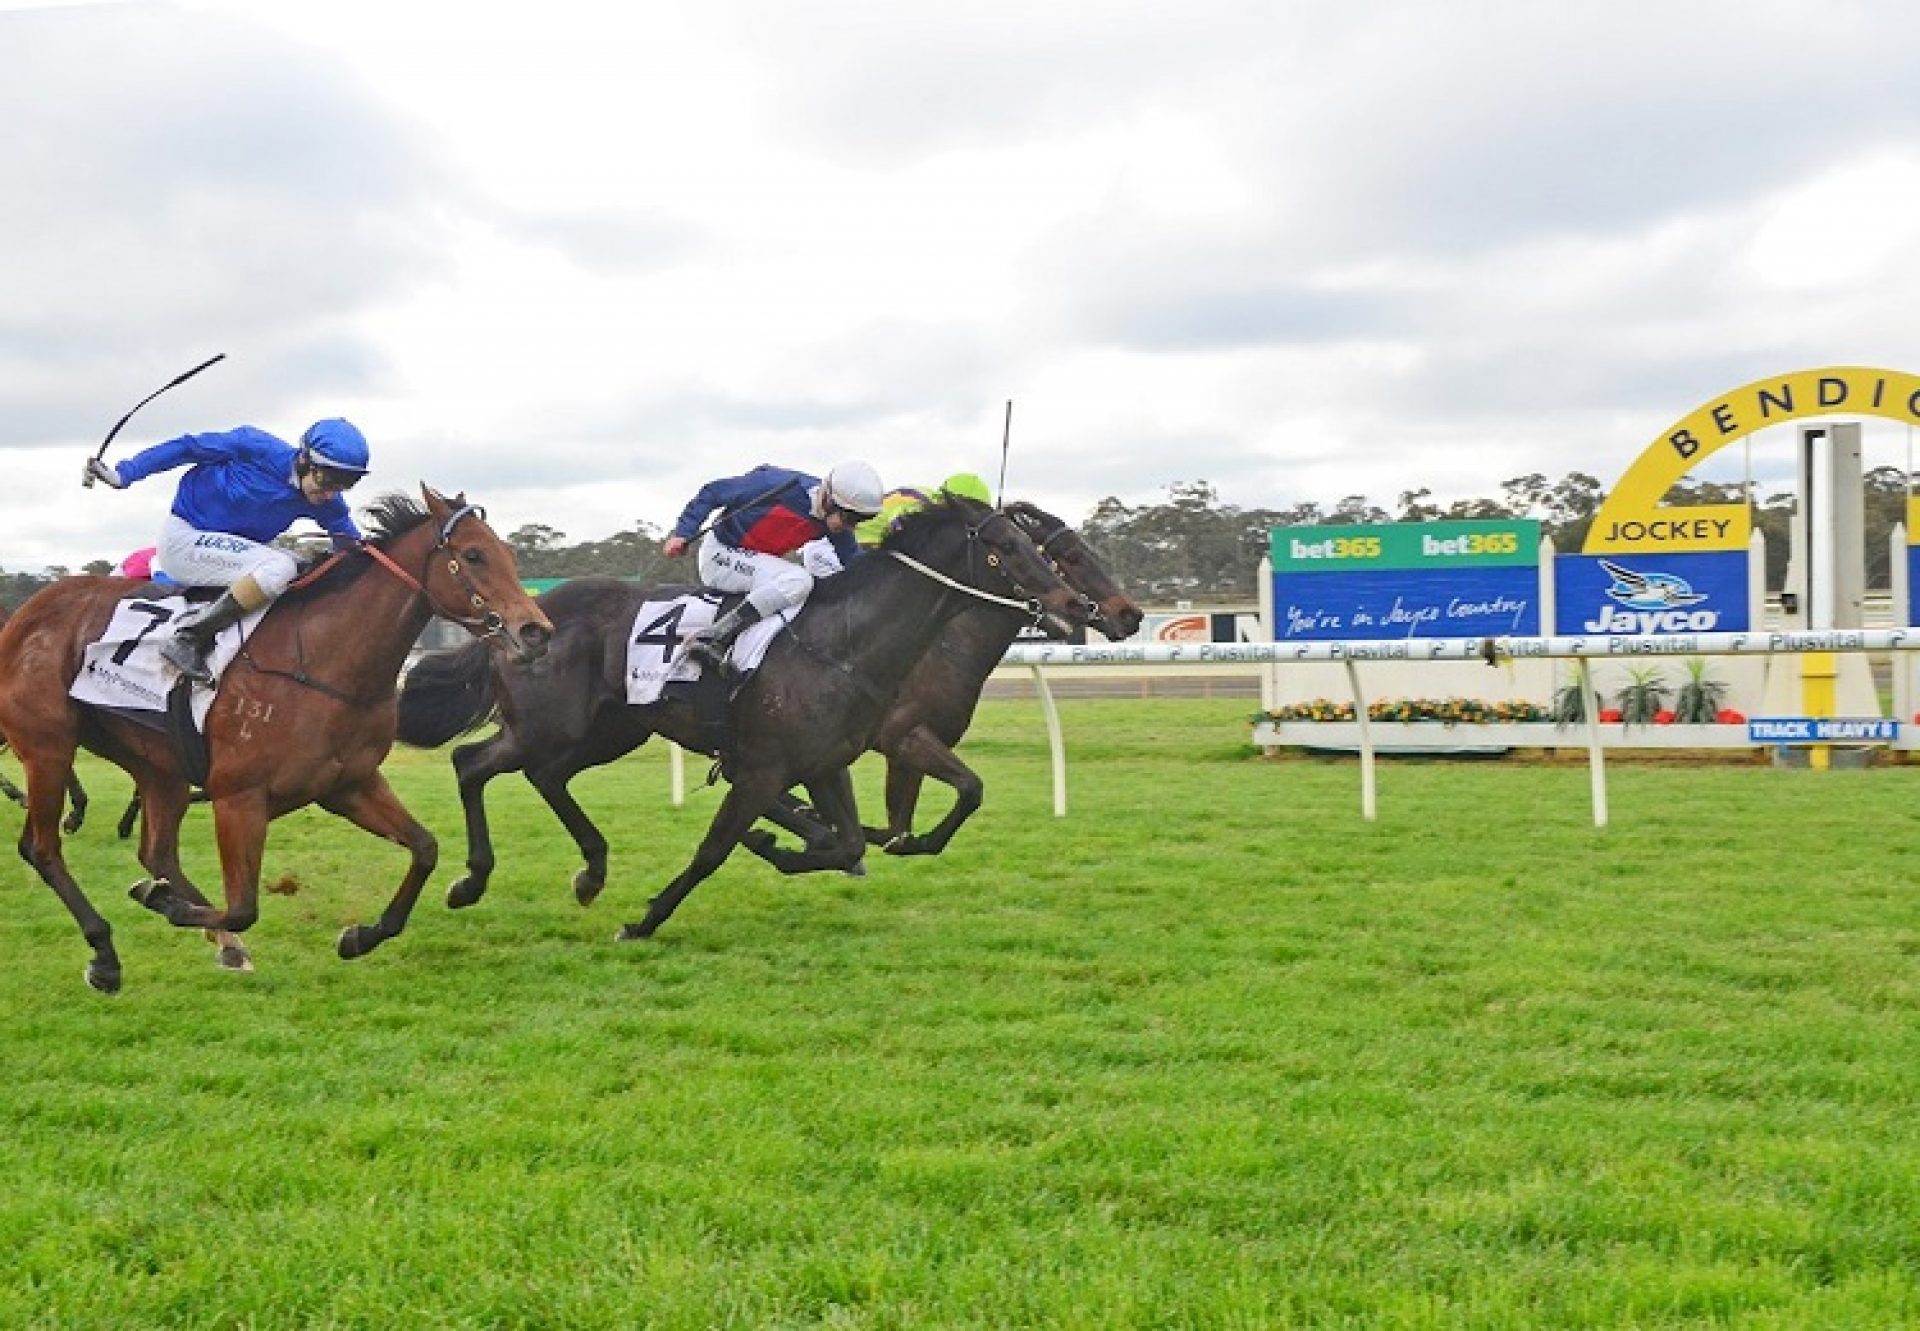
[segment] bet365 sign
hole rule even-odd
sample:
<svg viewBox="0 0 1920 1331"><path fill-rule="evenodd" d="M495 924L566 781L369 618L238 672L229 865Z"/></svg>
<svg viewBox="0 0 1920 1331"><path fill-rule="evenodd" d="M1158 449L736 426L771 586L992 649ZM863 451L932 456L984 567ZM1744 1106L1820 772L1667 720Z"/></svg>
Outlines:
<svg viewBox="0 0 1920 1331"><path fill-rule="evenodd" d="M1274 528L1271 535L1276 641L1529 635L1539 633L1538 574L1539 523L1530 519Z"/></svg>

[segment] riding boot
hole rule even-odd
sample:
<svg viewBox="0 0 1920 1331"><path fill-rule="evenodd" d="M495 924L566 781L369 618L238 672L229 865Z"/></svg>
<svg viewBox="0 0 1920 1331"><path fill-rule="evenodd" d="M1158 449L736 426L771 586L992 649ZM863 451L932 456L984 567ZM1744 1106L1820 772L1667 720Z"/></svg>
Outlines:
<svg viewBox="0 0 1920 1331"><path fill-rule="evenodd" d="M212 684L212 676L207 659L218 631L241 620L248 611L229 590L209 604L197 615L178 625L172 636L161 643L159 650L163 659L177 668L187 678L199 684Z"/></svg>
<svg viewBox="0 0 1920 1331"><path fill-rule="evenodd" d="M692 659L704 669L718 670L724 661L729 648L745 629L762 618L761 612L750 602L744 601L733 610L718 620L708 629L687 639L683 648L683 655Z"/></svg>

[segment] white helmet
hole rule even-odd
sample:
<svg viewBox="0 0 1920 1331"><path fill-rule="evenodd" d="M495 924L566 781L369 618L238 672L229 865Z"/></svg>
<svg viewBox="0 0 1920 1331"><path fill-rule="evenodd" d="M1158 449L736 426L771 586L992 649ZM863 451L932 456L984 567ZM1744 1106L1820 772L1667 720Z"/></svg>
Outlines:
<svg viewBox="0 0 1920 1331"><path fill-rule="evenodd" d="M827 499L834 506L854 514L870 517L879 513L883 505L885 489L875 468L865 461L851 460L838 464L829 471L824 484Z"/></svg>

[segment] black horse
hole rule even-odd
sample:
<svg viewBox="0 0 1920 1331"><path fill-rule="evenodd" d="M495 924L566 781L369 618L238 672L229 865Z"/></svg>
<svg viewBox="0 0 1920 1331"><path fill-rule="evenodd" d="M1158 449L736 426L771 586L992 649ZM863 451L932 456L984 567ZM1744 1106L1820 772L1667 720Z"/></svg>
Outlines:
<svg viewBox="0 0 1920 1331"><path fill-rule="evenodd" d="M887 826L863 828L866 839L894 855L938 855L982 802L985 785L954 751L969 727L986 682L1018 635L1021 620L1002 608L983 603L966 606L948 622L932 649L922 655L869 746L887 758L885 789ZM1073 589L1094 605L1093 621L1109 640L1122 641L1138 630L1145 616L1119 586L1082 537L1061 519L1029 503L1015 502L1006 507ZM923 781L929 776L953 788L956 800L946 816L924 835L913 833L913 820ZM825 834L804 809L790 809L775 821L811 841Z"/></svg>
<svg viewBox="0 0 1920 1331"><path fill-rule="evenodd" d="M1004 514L965 498L952 496L905 518L874 555L819 583L789 630L775 637L759 670L745 683L732 707L734 741L726 765L731 784L691 864L651 901L646 918L621 930L621 938L649 937L791 786L803 785L832 835L802 851L784 850L762 836L746 844L785 873L854 868L865 850L848 767L865 749L907 675L953 615L983 597L995 597L1058 629L1088 621L1088 605L1064 583L1021 527ZM398 737L405 743L432 748L499 715L501 730L452 754L469 831L468 873L449 889L449 906L468 906L483 895L495 863L484 805L484 784L500 773L521 769L574 837L588 860L573 882L577 900L589 904L605 885L607 843L566 789L574 774L625 755L657 732L694 751L713 752L712 738L690 702L672 699L637 707L626 702L627 649L638 608L659 593L610 578L585 578L561 585L538 600L556 630L547 658L538 670L523 669L464 648L423 658L409 673L400 697Z"/></svg>

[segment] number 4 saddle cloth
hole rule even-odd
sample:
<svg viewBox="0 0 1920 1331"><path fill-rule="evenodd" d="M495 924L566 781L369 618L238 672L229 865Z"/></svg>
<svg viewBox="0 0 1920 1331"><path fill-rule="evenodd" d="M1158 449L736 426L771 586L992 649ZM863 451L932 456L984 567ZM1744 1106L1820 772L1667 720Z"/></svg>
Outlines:
<svg viewBox="0 0 1920 1331"><path fill-rule="evenodd" d="M696 681L702 674L698 662L678 655L681 643L690 635L710 627L719 616L744 598L704 589L643 603L630 632L627 661L627 703L643 706L659 701L667 685ZM793 612L783 612L755 622L737 638L728 657L735 673L743 676L758 667L773 637L786 625Z"/></svg>

